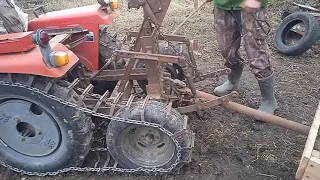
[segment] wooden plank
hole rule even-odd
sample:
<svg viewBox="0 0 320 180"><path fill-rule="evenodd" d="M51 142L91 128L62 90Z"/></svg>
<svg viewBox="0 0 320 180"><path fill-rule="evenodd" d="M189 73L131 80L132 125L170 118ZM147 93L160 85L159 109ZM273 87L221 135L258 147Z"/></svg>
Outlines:
<svg viewBox="0 0 320 180"><path fill-rule="evenodd" d="M302 180L319 180L320 178L320 159L319 159L315 157L311 157L307 166L304 174L303 175Z"/></svg>
<svg viewBox="0 0 320 180"><path fill-rule="evenodd" d="M313 122L313 123L310 129L308 137L306 143L301 160L300 161L298 169L296 173L296 179L302 179L312 154L314 145L317 137L320 124L320 103L319 103Z"/></svg>

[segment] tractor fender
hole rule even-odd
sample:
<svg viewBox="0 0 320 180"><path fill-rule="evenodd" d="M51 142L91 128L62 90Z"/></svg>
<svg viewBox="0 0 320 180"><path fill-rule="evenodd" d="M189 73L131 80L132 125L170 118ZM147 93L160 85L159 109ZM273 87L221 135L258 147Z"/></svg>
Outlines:
<svg viewBox="0 0 320 180"><path fill-rule="evenodd" d="M53 51L60 51L67 52L69 59L69 63L64 66L53 68L47 67L44 61L39 47L37 46L29 50L24 52L14 53L0 54L0 73L11 73L28 74L44 76L44 77L59 78L65 75L80 59L71 51L61 43L50 43L51 47Z"/></svg>

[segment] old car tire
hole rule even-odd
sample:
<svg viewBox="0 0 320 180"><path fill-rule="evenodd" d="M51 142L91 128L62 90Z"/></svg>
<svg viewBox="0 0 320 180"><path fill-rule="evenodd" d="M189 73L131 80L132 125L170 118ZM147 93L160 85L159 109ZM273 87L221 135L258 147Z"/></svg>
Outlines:
<svg viewBox="0 0 320 180"><path fill-rule="evenodd" d="M64 105L43 95L27 88L35 88L43 91L49 81L47 78L37 77L30 75L15 75L9 76L1 73L0 78L0 82L8 82L12 81L26 86L23 88L14 86L0 85L0 135L1 139L7 146L0 145L0 160L12 166L30 172L52 172L72 166L74 167L81 165L85 157L90 150L93 138L92 125L91 117L76 109ZM54 96L68 101L74 103L78 103L78 96L73 90L69 91L66 87L57 84L53 84L48 93Z"/></svg>
<svg viewBox="0 0 320 180"><path fill-rule="evenodd" d="M106 140L107 142L107 146L112 157L124 168L135 169L140 167L145 168L168 168L177 161L179 163L173 171L177 170L187 163L190 157L191 152L186 149L191 145L192 139L192 134L188 127L186 132L177 137L178 142L183 150L180 159L177 159L176 152L177 154L177 147L168 136L157 129L141 125L135 125L113 120L109 123L108 127ZM181 131L184 126L184 118L173 108L171 113L167 114L167 107L165 104L155 101L150 101L145 105L144 113L145 121L148 122L157 124L164 123L163 129L164 128L173 134ZM137 120L141 120L141 107L143 102L134 102L129 107L125 107L118 110L115 115L116 117L120 117ZM144 142L149 139L148 143ZM150 156L146 156L148 152Z"/></svg>
<svg viewBox="0 0 320 180"><path fill-rule="evenodd" d="M275 48L281 53L290 56L295 56L300 55L305 52L309 49L316 43L319 32L319 24L317 20L314 16L304 12L295 12L285 17L276 29L275 42ZM293 32L289 30L295 25L299 23L303 23L306 27L306 30L303 36L296 43L292 45L288 45L286 42L288 34Z"/></svg>

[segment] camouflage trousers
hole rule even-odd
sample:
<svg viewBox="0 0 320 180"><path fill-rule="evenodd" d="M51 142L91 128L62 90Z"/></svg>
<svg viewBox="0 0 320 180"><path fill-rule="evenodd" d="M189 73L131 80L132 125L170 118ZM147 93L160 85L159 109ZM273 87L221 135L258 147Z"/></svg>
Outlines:
<svg viewBox="0 0 320 180"><path fill-rule="evenodd" d="M239 50L241 43L241 32L243 37L244 42L244 46L250 66L250 70L257 78L262 79L270 76L273 72L270 62L270 58L268 46L267 41L268 34L270 30L267 13L267 9L263 9L253 14L248 14L242 11L227 11L219 8L215 8L214 11L215 26L216 32L216 37L218 41L220 51L224 59L226 60L225 65L230 68L234 65L245 62L240 56Z"/></svg>

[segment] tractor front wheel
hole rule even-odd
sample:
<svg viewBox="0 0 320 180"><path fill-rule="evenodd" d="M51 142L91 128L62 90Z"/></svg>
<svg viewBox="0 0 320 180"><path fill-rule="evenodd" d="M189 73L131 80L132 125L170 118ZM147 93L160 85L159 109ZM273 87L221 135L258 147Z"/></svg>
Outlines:
<svg viewBox="0 0 320 180"><path fill-rule="evenodd" d="M48 82L48 78L37 77L26 75L13 75L7 79L8 75L2 74L0 77L0 136L1 140L0 145L0 160L14 167L31 172L50 172L65 168L72 166L77 166L82 163L91 146L93 136L92 129L92 122L90 116L74 108L68 106L64 106L57 101L53 100L39 91L31 91L32 87L39 90L44 90ZM48 93L58 98L64 99L72 103L77 103L78 95L72 90L70 91L65 87L53 84ZM15 83L24 85L24 88L16 84L6 83L9 78Z"/></svg>

